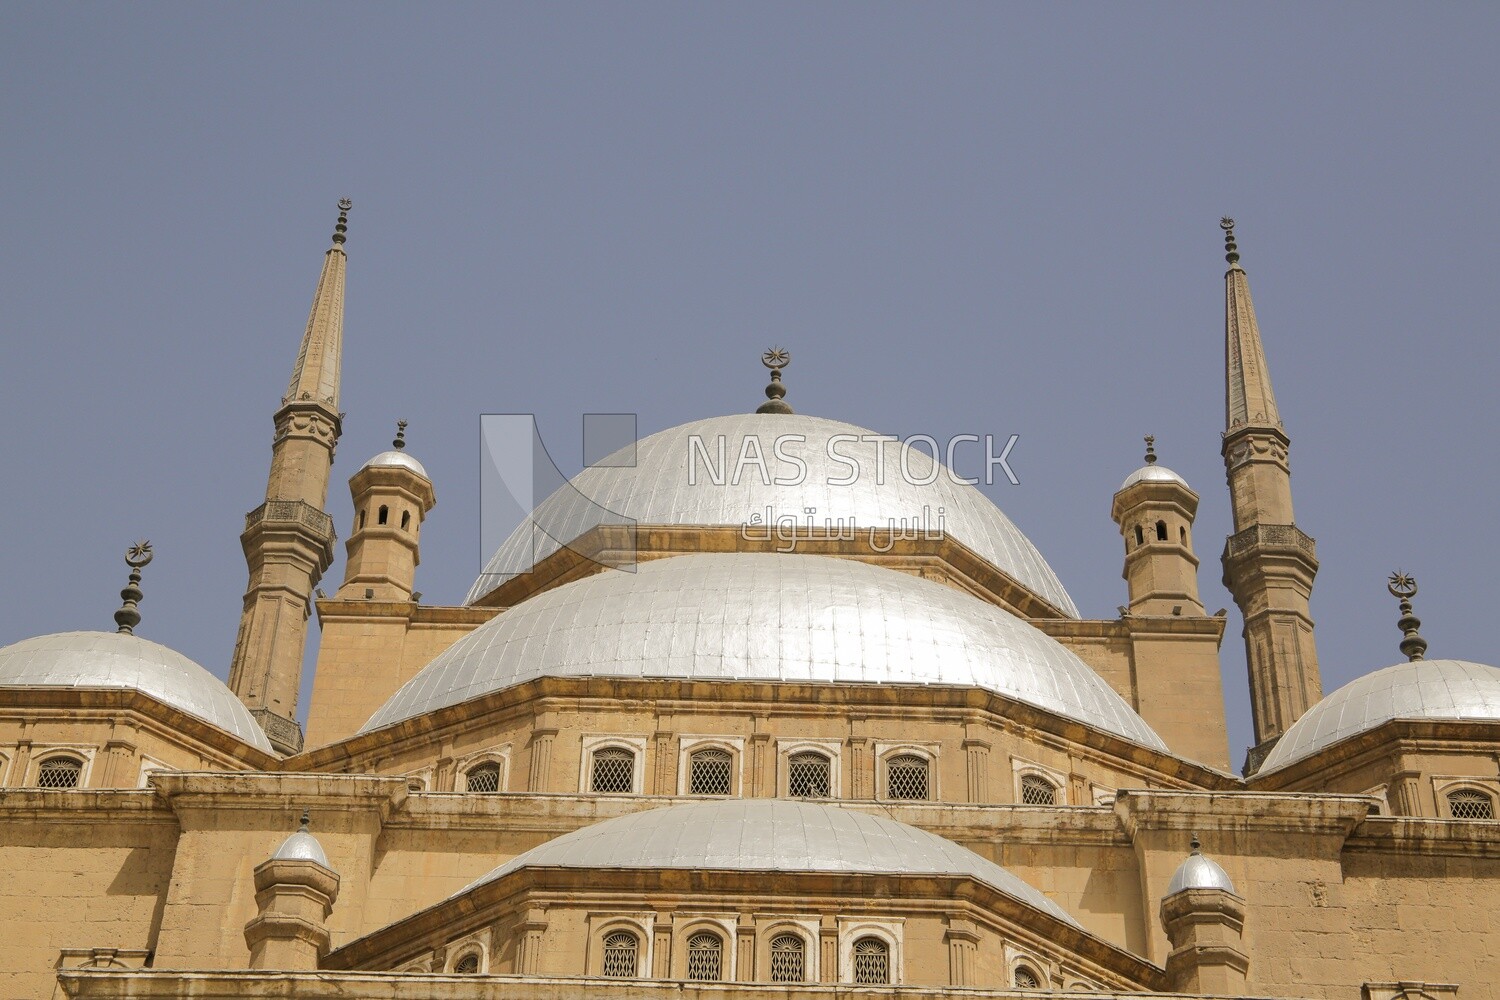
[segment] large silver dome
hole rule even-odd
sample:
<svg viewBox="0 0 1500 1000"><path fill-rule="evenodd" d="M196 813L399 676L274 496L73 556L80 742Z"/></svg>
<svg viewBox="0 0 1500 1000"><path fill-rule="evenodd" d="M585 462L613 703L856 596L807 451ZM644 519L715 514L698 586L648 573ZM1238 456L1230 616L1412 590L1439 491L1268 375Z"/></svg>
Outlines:
<svg viewBox="0 0 1500 1000"><path fill-rule="evenodd" d="M445 650L396 693L361 729L369 731L544 676L614 676L873 684L933 684L984 688L1157 749L1167 749L1158 736L1097 674L1060 643L1001 608L944 585L856 560L789 554L695 554L652 560L631 572L608 570L540 594L498 615Z"/></svg>
<svg viewBox="0 0 1500 1000"><path fill-rule="evenodd" d="M80 631L34 637L0 649L0 687L60 687L114 689L134 689L196 717L264 751L274 752L262 729L230 689L200 665L168 647L125 633Z"/></svg>
<svg viewBox="0 0 1500 1000"><path fill-rule="evenodd" d="M637 442L634 466L612 467L609 459L580 473L542 502L495 553L466 598L471 603L600 523L733 526L791 516L800 524L847 526L864 530L939 523L948 534L1071 618L1078 610L1049 565L1016 526L978 488L956 481L918 445L907 452L907 475L902 474L899 445L868 440L875 433L850 424L810 416L745 414L705 419L665 430ZM766 462L766 476L754 464L742 464L737 484L732 475L748 437ZM793 462L778 460L776 446L807 464L800 476ZM722 486L709 480L709 465L725 471ZM776 480L799 480L777 486Z"/></svg>
<svg viewBox="0 0 1500 1000"><path fill-rule="evenodd" d="M1076 927L1078 923L1057 904L1004 868L953 842L907 824L827 804L771 799L740 799L687 804L617 817L571 832L521 854L465 888L462 893L528 866L598 869L668 869L969 876Z"/></svg>
<svg viewBox="0 0 1500 1000"><path fill-rule="evenodd" d="M1500 669L1464 660L1436 659L1404 663L1378 670L1348 683L1314 705L1286 731L1267 756L1259 772L1263 773L1280 768L1393 719L1500 720Z"/></svg>

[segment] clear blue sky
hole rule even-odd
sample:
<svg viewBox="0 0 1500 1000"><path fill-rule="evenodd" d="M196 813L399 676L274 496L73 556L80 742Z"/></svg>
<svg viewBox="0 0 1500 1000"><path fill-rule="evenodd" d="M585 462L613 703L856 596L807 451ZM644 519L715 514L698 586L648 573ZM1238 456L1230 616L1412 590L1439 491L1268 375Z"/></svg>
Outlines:
<svg viewBox="0 0 1500 1000"><path fill-rule="evenodd" d="M433 603L458 603L478 570L478 413L530 410L573 469L582 411L637 411L642 432L758 404L765 378L757 356L773 342L792 349L788 399L800 410L899 434L1019 433L1012 461L1022 482L988 491L1049 559L1086 615L1109 616L1125 598L1110 496L1154 432L1163 458L1203 494L1197 533L1205 605L1232 607L1217 562L1229 521L1218 442L1222 421L1222 213L1234 215L1292 448L1297 522L1317 539L1323 565L1312 602L1327 689L1400 658L1386 575L1398 566L1415 573L1430 653L1496 662L1496 339L1490 258L1497 235L1497 8L1480 5L565 4L561 5L12 5L0 40L1 463L5 471L0 643L55 630L111 628L130 540L154 541L140 632L226 674L246 575L237 535L265 487L273 413L294 358L338 196L352 196L342 440L330 505L343 536L350 525L346 480L403 418L440 498L426 529L418 586ZM1250 738L1237 613L1223 655L1236 764Z"/></svg>

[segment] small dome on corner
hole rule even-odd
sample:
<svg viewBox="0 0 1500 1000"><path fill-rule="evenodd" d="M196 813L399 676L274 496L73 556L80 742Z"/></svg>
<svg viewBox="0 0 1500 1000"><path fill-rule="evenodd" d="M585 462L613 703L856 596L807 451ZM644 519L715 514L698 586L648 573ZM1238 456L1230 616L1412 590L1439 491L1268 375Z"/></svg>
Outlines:
<svg viewBox="0 0 1500 1000"><path fill-rule="evenodd" d="M1222 867L1210 858L1200 853L1195 840L1192 852L1183 862L1172 876L1165 895L1170 896L1187 889L1215 889L1232 893L1236 892L1232 881Z"/></svg>
<svg viewBox="0 0 1500 1000"><path fill-rule="evenodd" d="M1155 464L1148 464L1138 469L1126 478L1119 489L1123 490L1142 482L1169 482L1176 483L1190 489L1183 477L1167 467Z"/></svg>
<svg viewBox="0 0 1500 1000"><path fill-rule="evenodd" d="M310 833L305 820L303 825L283 842L271 855L271 860L280 861L294 860L299 861L313 861L331 870L326 854L318 840Z"/></svg>
<svg viewBox="0 0 1500 1000"><path fill-rule="evenodd" d="M404 468L430 480L424 466L410 454L399 450L388 450L378 454L365 463L362 468L383 467L393 467Z"/></svg>

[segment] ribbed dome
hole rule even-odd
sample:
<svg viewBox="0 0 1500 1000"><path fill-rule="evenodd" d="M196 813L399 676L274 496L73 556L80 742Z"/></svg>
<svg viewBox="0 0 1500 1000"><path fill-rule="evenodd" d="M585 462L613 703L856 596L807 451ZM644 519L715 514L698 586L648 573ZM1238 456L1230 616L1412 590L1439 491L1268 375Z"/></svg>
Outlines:
<svg viewBox="0 0 1500 1000"><path fill-rule="evenodd" d="M318 840L304 828L295 832L284 841L272 855L272 860L303 860L316 862L326 868L330 866L325 852Z"/></svg>
<svg viewBox="0 0 1500 1000"><path fill-rule="evenodd" d="M274 752L263 731L240 700L223 683L198 664L169 648L130 634L82 631L39 636L0 649L0 687L59 687L138 690L198 718L268 753Z"/></svg>
<svg viewBox="0 0 1500 1000"><path fill-rule="evenodd" d="M1068 616L1077 617L1077 609L1048 564L1015 525L977 488L955 481L918 446L908 450L907 475L902 474L900 445L859 439L875 433L850 424L802 415L748 414L705 419L665 430L637 442L634 466L615 467L606 462L588 468L547 498L495 553L467 597L470 603L599 524L746 525L753 515L768 523L789 515L804 525L810 516L814 526L850 526L865 530L939 524L950 535ZM765 476L755 464L741 464L738 483L733 476L748 437L765 461ZM778 443L782 453L806 462L806 474L776 456ZM710 481L710 468L723 470L723 486Z"/></svg>
<svg viewBox="0 0 1500 1000"><path fill-rule="evenodd" d="M1141 482L1172 482L1187 487L1185 479L1169 468L1156 464L1148 464L1136 470L1125 479L1120 488L1122 490Z"/></svg>
<svg viewBox="0 0 1500 1000"><path fill-rule="evenodd" d="M1076 921L1042 893L998 865L957 844L907 824L827 804L768 799L738 799L689 804L642 812L600 822L557 838L521 854L465 888L462 893L528 866L598 869L673 869L768 872L806 872L969 876L1076 927Z"/></svg>
<svg viewBox="0 0 1500 1000"><path fill-rule="evenodd" d="M694 554L648 561L632 572L608 570L537 595L492 619L452 645L399 690L363 727L369 731L544 676L599 676L872 684L927 684L985 688L1154 748L1166 749L1158 735L1092 670L1059 642L1000 608L952 588L897 571L847 559L787 554Z"/></svg>
<svg viewBox="0 0 1500 1000"><path fill-rule="evenodd" d="M375 467L398 467L407 469L430 480L423 465L407 452L399 450L388 450L374 456L364 464L364 468Z"/></svg>
<svg viewBox="0 0 1500 1000"><path fill-rule="evenodd" d="M1198 853L1193 853L1174 872L1165 894L1169 896L1185 889L1218 889L1232 893L1236 891L1232 881L1222 867L1210 858Z"/></svg>
<svg viewBox="0 0 1500 1000"><path fill-rule="evenodd" d="M1404 663L1382 669L1352 681L1321 700L1293 724L1273 747L1260 770L1261 774L1288 765L1332 745L1395 719L1500 720L1500 668L1462 660L1438 659Z"/></svg>

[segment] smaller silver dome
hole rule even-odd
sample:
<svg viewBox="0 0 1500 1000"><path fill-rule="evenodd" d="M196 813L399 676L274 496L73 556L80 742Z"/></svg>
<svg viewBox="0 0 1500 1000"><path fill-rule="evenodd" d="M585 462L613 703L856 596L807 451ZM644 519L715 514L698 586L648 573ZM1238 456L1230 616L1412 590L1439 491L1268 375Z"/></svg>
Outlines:
<svg viewBox="0 0 1500 1000"><path fill-rule="evenodd" d="M426 479L430 479L423 465L407 452L399 450L388 450L378 454L365 463L363 468L380 467L397 467L406 469L419 475Z"/></svg>
<svg viewBox="0 0 1500 1000"><path fill-rule="evenodd" d="M294 860L313 861L331 870L327 857L319 841L304 827L291 835L281 844L271 856L271 860Z"/></svg>
<svg viewBox="0 0 1500 1000"><path fill-rule="evenodd" d="M1500 668L1452 658L1406 662L1362 676L1331 693L1303 714L1279 739L1259 769L1262 774L1284 767L1333 745L1395 719L1500 720Z"/></svg>
<svg viewBox="0 0 1500 1000"><path fill-rule="evenodd" d="M1220 865L1195 850L1177 869L1170 880L1166 894L1170 896L1187 889L1216 889L1232 893L1236 891L1231 879Z"/></svg>
<svg viewBox="0 0 1500 1000"><path fill-rule="evenodd" d="M1126 478L1119 489L1123 490L1142 482L1169 482L1176 483L1190 489L1183 477L1167 467L1157 464L1148 464L1138 469Z"/></svg>
<svg viewBox="0 0 1500 1000"><path fill-rule="evenodd" d="M200 665L168 647L128 633L81 631L38 636L0 648L0 687L134 689L208 723L269 754L275 751L249 711L225 684Z"/></svg>
<svg viewBox="0 0 1500 1000"><path fill-rule="evenodd" d="M954 875L971 877L1075 927L1079 924L1057 904L1009 871L960 845L929 832L889 819L828 804L776 799L740 799L687 804L641 812L600 822L574 831L526 851L463 889L460 894L526 867L553 867L599 869L664 869L871 874Z"/></svg>

